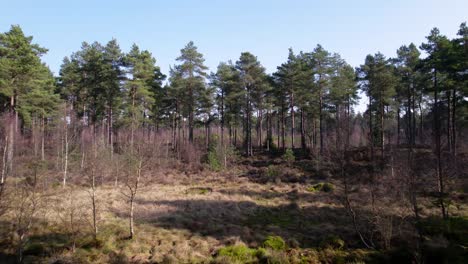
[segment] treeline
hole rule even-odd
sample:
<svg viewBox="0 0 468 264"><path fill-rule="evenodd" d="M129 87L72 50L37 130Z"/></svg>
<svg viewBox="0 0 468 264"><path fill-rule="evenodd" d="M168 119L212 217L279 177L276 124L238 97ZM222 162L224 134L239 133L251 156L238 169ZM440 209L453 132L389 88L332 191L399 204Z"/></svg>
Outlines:
<svg viewBox="0 0 468 264"><path fill-rule="evenodd" d="M115 151L115 147L125 143L133 146L136 134L148 135L170 130L171 140L166 143L175 151L180 153L187 143L209 148L212 129L217 128L221 145L241 147L246 155L253 155L254 149L300 148L316 157L320 158L337 149L339 145L377 147L383 152L387 144L424 144L433 142L438 155L443 147L454 153L460 148L459 139L466 124L467 72L467 45L468 31L465 23L461 23L456 39L449 39L434 28L419 49L414 43L398 48L396 58L387 58L381 53L367 56L363 65L353 69L339 54L329 52L319 45L311 51L295 53L290 49L287 61L280 65L272 75L268 74L255 55L244 51L237 61L221 62L215 72L209 73L203 57L191 41L181 51L176 64L170 70L168 78L161 72L152 53L134 44L128 53L123 52L114 38L106 44L84 42L79 50L64 59L58 76L54 78L47 66L42 63L40 58L47 50L32 42L32 37L26 36L19 26L12 26L10 30L0 35L0 110L4 115L2 145L4 151L2 177L13 171L13 158L15 154L15 137L21 135L31 139L35 156L45 157L45 147L53 138L51 131L60 130L62 134L70 129L82 131L89 130L93 142L102 141L108 148L111 156ZM353 110L361 92L369 98L367 112L356 114ZM428 56L422 57L421 50Z"/></svg>

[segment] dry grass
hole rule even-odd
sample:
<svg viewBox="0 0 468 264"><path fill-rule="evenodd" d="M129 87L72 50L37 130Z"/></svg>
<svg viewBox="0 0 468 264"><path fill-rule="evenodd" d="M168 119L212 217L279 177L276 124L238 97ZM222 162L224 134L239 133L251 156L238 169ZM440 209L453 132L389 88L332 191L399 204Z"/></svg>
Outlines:
<svg viewBox="0 0 468 264"><path fill-rule="evenodd" d="M170 171L171 177L179 179L171 184L147 183L140 189L136 199L135 215L136 227L136 237L131 241L126 239L128 232L128 205L122 191L123 187L109 186L100 186L97 191L99 218L99 238L102 244L97 248L89 246L92 229L91 220L90 194L85 187L75 186L64 189L57 187L48 191L43 200L45 205L36 215L42 224L32 231L34 237L29 244L35 247L54 236L59 240L53 248L39 248L31 254L44 259L72 258L76 261L80 259L86 262L106 262L113 258L131 259L136 262L161 261L168 256L174 257L180 261L190 261L195 262L208 259L222 246L243 242L250 246L259 246L266 236L273 234L283 236L293 243L303 246L315 246L327 233L350 233L349 227L345 227L346 217L335 193L310 193L301 184L280 184L270 183L262 184L251 182L245 177L231 177L228 182L224 177L207 174L188 175ZM68 217L71 212L71 207L75 215L74 225L79 228L76 253L72 254L69 233L71 229Z"/></svg>

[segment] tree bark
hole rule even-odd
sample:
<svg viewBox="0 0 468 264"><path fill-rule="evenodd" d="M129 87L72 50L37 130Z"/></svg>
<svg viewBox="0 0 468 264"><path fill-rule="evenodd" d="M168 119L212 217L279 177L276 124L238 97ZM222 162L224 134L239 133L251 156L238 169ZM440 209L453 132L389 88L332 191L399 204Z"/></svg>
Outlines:
<svg viewBox="0 0 468 264"><path fill-rule="evenodd" d="M68 139L68 126L66 118L64 123L65 125L64 129L65 131L64 139L65 143L64 149L65 148L64 158L64 162L63 179L63 187L67 186L66 185L68 169L68 150L69 146Z"/></svg>
<svg viewBox="0 0 468 264"><path fill-rule="evenodd" d="M290 102L291 120L291 147L293 150L295 146L294 143L295 125L295 120L294 103L294 94L295 93L291 92L290 97L291 97ZM292 86L291 89L292 91Z"/></svg>
<svg viewBox="0 0 468 264"><path fill-rule="evenodd" d="M41 121L41 160L44 161L45 159L45 120L44 116L42 116Z"/></svg>
<svg viewBox="0 0 468 264"><path fill-rule="evenodd" d="M445 189L443 176L442 172L441 155L441 141L440 124L439 109L438 92L439 94L438 88L437 71L435 68L434 73L434 117L435 135L434 133L435 139L435 153L437 161L437 165L436 172L438 181L439 203L441 209L441 213L443 218L447 218L447 214L444 201Z"/></svg>
<svg viewBox="0 0 468 264"><path fill-rule="evenodd" d="M301 108L300 116L301 120L301 125L300 123L301 131L301 147L304 152L307 150L307 145L305 135L305 123L304 110Z"/></svg>

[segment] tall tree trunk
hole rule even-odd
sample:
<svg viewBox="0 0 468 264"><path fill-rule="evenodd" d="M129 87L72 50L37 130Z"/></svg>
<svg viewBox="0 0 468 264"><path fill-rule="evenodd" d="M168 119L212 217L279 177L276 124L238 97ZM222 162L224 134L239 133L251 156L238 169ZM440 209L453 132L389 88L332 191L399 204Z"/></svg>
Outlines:
<svg viewBox="0 0 468 264"><path fill-rule="evenodd" d="M452 155L455 156L456 156L457 151L456 150L457 146L456 141L457 136L456 125L456 102L457 98L456 93L456 88L453 88L452 103L452 123L451 127L452 131Z"/></svg>
<svg viewBox="0 0 468 264"><path fill-rule="evenodd" d="M15 131L15 96L11 96L10 101L10 112L8 117L9 127L7 146L7 165L6 174L8 175L13 173L13 163L14 155Z"/></svg>
<svg viewBox="0 0 468 264"><path fill-rule="evenodd" d="M382 100L382 96L381 94L380 103L380 139L381 157L382 161L384 157L384 153L385 135L385 127L384 118L385 110L384 105Z"/></svg>
<svg viewBox="0 0 468 264"><path fill-rule="evenodd" d="M345 146L347 150L348 149L350 144L350 125L351 127L350 108L351 103L350 101L350 97L348 96L347 104L346 107L347 107L346 114L346 142Z"/></svg>
<svg viewBox="0 0 468 264"><path fill-rule="evenodd" d="M422 99L422 94L421 92L420 98L418 102L418 106L420 114L419 119L419 138L420 144L423 144L424 141L423 136L423 112L422 103L423 97Z"/></svg>
<svg viewBox="0 0 468 264"><path fill-rule="evenodd" d="M237 130L237 125L234 129L234 146L237 147L237 137L238 139Z"/></svg>
<svg viewBox="0 0 468 264"><path fill-rule="evenodd" d="M286 135L285 128L285 108L283 104L281 111L281 131L282 145L282 149L284 152L285 148L285 139Z"/></svg>
<svg viewBox="0 0 468 264"><path fill-rule="evenodd" d="M45 159L45 119L43 115L41 118L41 160L44 161Z"/></svg>
<svg viewBox="0 0 468 264"><path fill-rule="evenodd" d="M107 130L108 136L108 142L110 150L110 157L112 160L113 156L114 149L113 142L113 108L112 104L110 104L108 112L108 126L107 124L108 132Z"/></svg>
<svg viewBox="0 0 468 264"><path fill-rule="evenodd" d="M132 94L132 112L131 129L130 146L130 150L132 154L133 152L134 146L134 142L135 124L136 120L135 101L135 95L136 91L135 90Z"/></svg>
<svg viewBox="0 0 468 264"><path fill-rule="evenodd" d="M447 137L447 146L450 153L453 151L451 150L452 144L452 138L451 131L452 133L451 124L451 118L452 120L451 113L452 115L451 106L451 96L450 91L446 91L447 103L447 121L446 125Z"/></svg>
<svg viewBox="0 0 468 264"><path fill-rule="evenodd" d="M276 114L277 127L276 131L277 135L277 145L278 149L280 148L281 144L280 145L281 141L280 142L281 133L280 118L279 111L277 111Z"/></svg>
<svg viewBox="0 0 468 264"><path fill-rule="evenodd" d="M257 146L260 148L262 148L262 136L263 138L262 131L262 123L263 115L262 110L258 110L258 116L257 133Z"/></svg>
<svg viewBox="0 0 468 264"><path fill-rule="evenodd" d="M398 147L400 144L400 108L398 105L397 110L396 120L397 122L397 138L396 143Z"/></svg>
<svg viewBox="0 0 468 264"><path fill-rule="evenodd" d="M291 92L290 97L291 97L290 102L291 120L291 147L293 150L295 146L294 143L295 125L295 120L294 103L294 94L295 93Z"/></svg>
<svg viewBox="0 0 468 264"><path fill-rule="evenodd" d="M248 126L247 130L248 146L248 156L253 156L252 136L252 107L251 102L249 99L248 108L249 108L248 115Z"/></svg>
<svg viewBox="0 0 468 264"><path fill-rule="evenodd" d="M416 93L413 85L412 98L412 129L412 142L410 142L414 145L416 142L416 101Z"/></svg>
<svg viewBox="0 0 468 264"><path fill-rule="evenodd" d="M305 135L305 123L304 110L301 108L300 116L301 120L300 128L301 130L301 147L304 152L306 151L307 147Z"/></svg>
<svg viewBox="0 0 468 264"><path fill-rule="evenodd" d="M438 181L439 203L441 210L442 217L445 219L447 216L444 199L445 189L442 171L441 156L441 141L440 124L439 109L438 92L439 94L438 87L437 70L434 70L434 122L435 132L434 137L435 135L435 153L437 161L437 165L436 172Z"/></svg>
<svg viewBox="0 0 468 264"><path fill-rule="evenodd" d="M323 108L323 102L322 93L322 89L320 86L319 94L320 92L319 99L319 124L320 142L320 156L323 156L324 145L324 141L323 127L323 112L322 114Z"/></svg>
<svg viewBox="0 0 468 264"><path fill-rule="evenodd" d="M221 141L221 145L223 148L223 150L225 145L224 140L224 134L225 122L224 105L224 90L221 94L221 138L220 136Z"/></svg>
<svg viewBox="0 0 468 264"><path fill-rule="evenodd" d="M340 105L338 104L336 104L336 122L335 129L336 137L335 148L338 153L341 147L341 128L340 111Z"/></svg>
<svg viewBox="0 0 468 264"><path fill-rule="evenodd" d="M372 117L372 101L370 96L369 99L369 125L370 143L370 153L371 159L373 162L374 154L374 135Z"/></svg>
<svg viewBox="0 0 468 264"><path fill-rule="evenodd" d="M65 187L67 183L68 165L68 127L67 114L68 116L67 107L67 103L65 103L65 107L64 122L63 121L64 127L64 133L65 131L64 140L64 145L65 151L63 155L64 160L63 163L63 187Z"/></svg>
<svg viewBox="0 0 468 264"><path fill-rule="evenodd" d="M266 147L267 151L270 151L270 147L272 142L272 118L270 110L267 110L267 115L266 120L267 124L267 132Z"/></svg>
<svg viewBox="0 0 468 264"><path fill-rule="evenodd" d="M66 185L68 170L68 153L69 149L68 134L68 125L66 119L65 122L65 134L64 138L65 144L64 149L65 147L64 158L63 177L63 187L67 186Z"/></svg>

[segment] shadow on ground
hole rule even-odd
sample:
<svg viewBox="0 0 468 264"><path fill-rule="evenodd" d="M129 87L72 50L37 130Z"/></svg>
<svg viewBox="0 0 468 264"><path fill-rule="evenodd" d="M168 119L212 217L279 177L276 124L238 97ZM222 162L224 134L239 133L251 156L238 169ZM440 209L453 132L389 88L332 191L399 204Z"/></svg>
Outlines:
<svg viewBox="0 0 468 264"><path fill-rule="evenodd" d="M278 205L262 205L249 201L212 200L204 199L168 200L152 201L138 199L135 206L141 205L148 209L148 205L155 209L151 211L138 212L137 224L147 224L168 229L181 229L188 230L195 235L210 236L226 243L237 238L252 246L258 246L269 235L279 235L292 242L302 247L310 247L315 246L326 237L335 234L355 240L352 230L349 225L349 220L344 208L336 207L325 207L309 206L301 207L292 199L289 203ZM126 218L128 214L120 212L114 212L118 217ZM259 193L249 193L255 195L269 197L270 194Z"/></svg>

